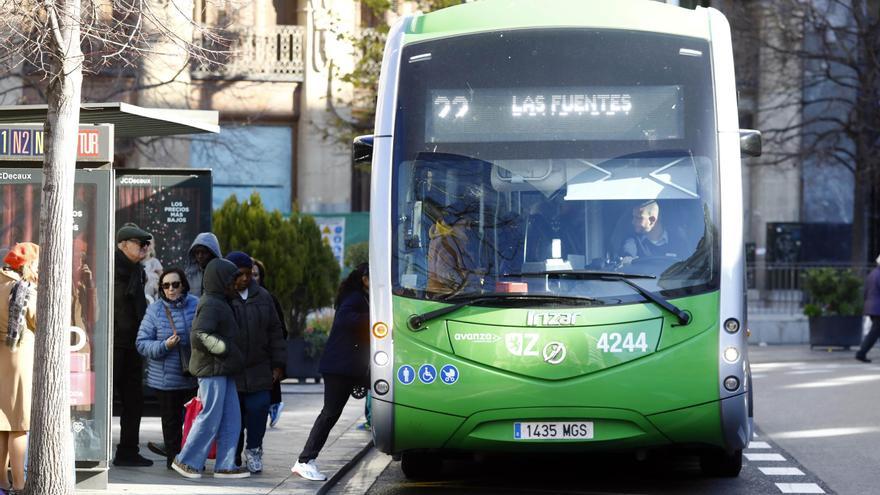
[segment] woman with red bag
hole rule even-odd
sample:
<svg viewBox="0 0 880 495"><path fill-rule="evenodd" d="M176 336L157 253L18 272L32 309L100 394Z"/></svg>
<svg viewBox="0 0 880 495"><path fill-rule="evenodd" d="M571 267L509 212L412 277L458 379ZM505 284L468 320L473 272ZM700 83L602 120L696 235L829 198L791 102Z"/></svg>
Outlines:
<svg viewBox="0 0 880 495"><path fill-rule="evenodd" d="M236 342L239 329L227 299L238 296L234 289L234 283L240 272L234 264L224 259L216 258L208 263L204 274L203 292L198 304L191 334L192 353L189 369L199 382L199 399L204 407L195 420L180 453L173 459L172 468L184 477L192 479L201 478L211 446L216 436L217 450L213 476L217 478L245 478L251 476L247 468L235 467L234 459L241 423L241 414L234 376L243 370L244 364L243 355Z"/></svg>
<svg viewBox="0 0 880 495"><path fill-rule="evenodd" d="M140 326L136 341L136 347L139 353L148 358L147 375L147 385L156 390L160 411L164 446L158 446L150 442L147 448L166 457L166 467L170 469L174 458L181 450L184 405L197 394L197 381L188 372L189 358L191 353L190 334L199 298L189 294L189 286L183 270L179 268L171 268L163 271L158 280L159 298L148 307Z"/></svg>

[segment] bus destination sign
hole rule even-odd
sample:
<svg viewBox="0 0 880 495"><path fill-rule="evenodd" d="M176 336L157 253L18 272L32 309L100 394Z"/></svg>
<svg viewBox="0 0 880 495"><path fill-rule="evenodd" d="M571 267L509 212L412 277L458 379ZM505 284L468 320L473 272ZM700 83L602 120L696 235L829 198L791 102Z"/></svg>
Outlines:
<svg viewBox="0 0 880 495"><path fill-rule="evenodd" d="M684 120L682 86L665 86L587 87L526 88L448 90L431 90L427 110L430 117L426 121L426 142L469 142L492 141L506 142L584 140L644 141L678 139L683 138Z"/></svg>

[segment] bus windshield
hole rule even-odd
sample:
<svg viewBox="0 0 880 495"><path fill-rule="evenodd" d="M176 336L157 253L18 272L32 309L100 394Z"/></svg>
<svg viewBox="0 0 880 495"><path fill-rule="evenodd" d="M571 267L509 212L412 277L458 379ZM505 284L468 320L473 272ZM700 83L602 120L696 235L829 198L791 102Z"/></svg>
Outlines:
<svg viewBox="0 0 880 495"><path fill-rule="evenodd" d="M393 170L392 281L396 295L442 300L498 293L592 297L611 304L643 300L624 283L596 277L553 277L546 272L612 272L647 276L638 284L669 297L713 290L718 284L717 167L713 93L707 41L641 32L556 29L483 33L414 44L404 47L396 115Z"/></svg>

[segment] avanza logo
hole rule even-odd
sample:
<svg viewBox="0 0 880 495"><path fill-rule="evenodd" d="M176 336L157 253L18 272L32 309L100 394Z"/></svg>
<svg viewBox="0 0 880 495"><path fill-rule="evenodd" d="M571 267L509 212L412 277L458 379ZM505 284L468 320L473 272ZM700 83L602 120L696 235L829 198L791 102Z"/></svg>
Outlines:
<svg viewBox="0 0 880 495"><path fill-rule="evenodd" d="M529 311L527 315L527 326L551 326L574 325L577 323L576 321L579 314L571 312L541 312Z"/></svg>

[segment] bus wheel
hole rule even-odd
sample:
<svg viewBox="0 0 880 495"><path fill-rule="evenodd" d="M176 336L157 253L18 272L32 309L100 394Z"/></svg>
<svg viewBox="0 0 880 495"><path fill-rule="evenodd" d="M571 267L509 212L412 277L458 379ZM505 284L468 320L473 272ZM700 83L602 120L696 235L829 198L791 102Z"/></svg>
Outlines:
<svg viewBox="0 0 880 495"><path fill-rule="evenodd" d="M405 476L410 479L427 479L439 476L442 466L442 461L439 456L423 452L403 452L401 459L401 468Z"/></svg>
<svg viewBox="0 0 880 495"><path fill-rule="evenodd" d="M705 476L712 476L720 478L736 478L742 469L743 461L743 449L737 450L730 454L722 449L705 451L700 457L700 468Z"/></svg>

